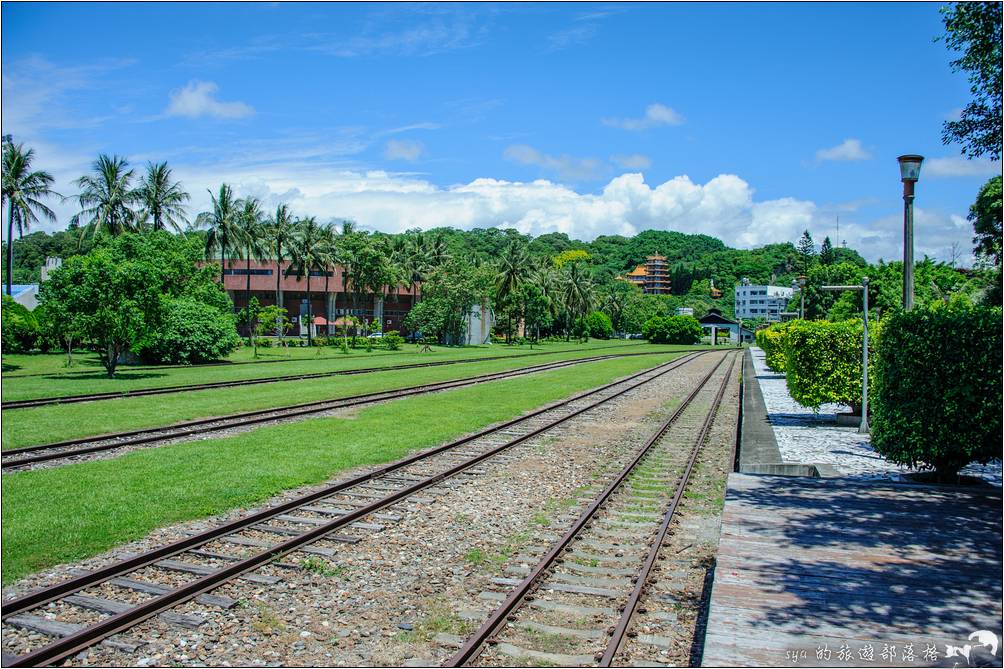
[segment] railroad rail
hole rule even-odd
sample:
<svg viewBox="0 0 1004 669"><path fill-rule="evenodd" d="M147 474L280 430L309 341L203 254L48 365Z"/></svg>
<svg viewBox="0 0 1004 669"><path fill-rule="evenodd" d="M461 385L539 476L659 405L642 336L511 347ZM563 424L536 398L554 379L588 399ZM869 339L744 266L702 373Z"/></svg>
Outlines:
<svg viewBox="0 0 1004 669"><path fill-rule="evenodd" d="M162 442L173 441L194 436L323 413L329 411L464 387L597 361L628 357L664 354L655 350L654 352L611 354L551 362L505 371L391 390L238 413L177 423L172 425L113 433L6 450L2 454L2 471L9 471L60 460L70 460L100 452L122 448L141 446L148 447Z"/></svg>
<svg viewBox="0 0 1004 669"><path fill-rule="evenodd" d="M496 592L482 593L484 599L502 601L476 632L467 639L444 666L457 667L476 661L488 645L494 652L527 661L577 666L588 665L611 666L620 646L630 634L629 627L655 571L660 550L731 379L737 358L734 354L715 392L711 381L725 363L725 356L655 431L628 464L571 525L567 532L547 549L523 579L497 577L496 584L514 586L507 596ZM556 636L585 651L579 654L556 654L532 648L535 634ZM701 420L694 399L713 394L709 409ZM547 598L537 602L534 592L547 590ZM661 514L650 513L647 508L661 506ZM582 629L582 619L589 621L589 629ZM597 599L611 606L595 606ZM689 447L681 450L681 442L687 442Z"/></svg>
<svg viewBox="0 0 1004 669"><path fill-rule="evenodd" d="M273 383L289 381L304 380L391 371L510 359L514 359L544 355L557 355L566 351L540 352L480 357L467 359L436 361L323 372L316 372L207 383L167 386L121 391L12 400L0 403L0 409L7 410L30 408L52 405L99 401L168 394ZM594 347L589 351L615 347ZM573 349L577 351L585 349Z"/></svg>
<svg viewBox="0 0 1004 669"><path fill-rule="evenodd" d="M118 648L137 648L143 642L111 637L195 597L208 606L229 607L237 602L206 593L236 578L272 585L281 577L252 572L294 551L331 556L339 542L354 543L382 528L376 521L389 516L377 512L409 498L418 503L417 493L433 494L433 486L447 482L489 459L676 370L709 352L699 352L675 359L478 432L186 538L3 603L1 617L6 626L56 637L47 643L27 641L27 653L5 659L6 667L50 665L104 640ZM57 624L31 612L51 605L75 607L101 615L95 623L83 625ZM140 591L151 596L137 604L122 602L123 594ZM169 613L178 624L199 624L193 617ZM162 585L166 573L177 579L174 586Z"/></svg>

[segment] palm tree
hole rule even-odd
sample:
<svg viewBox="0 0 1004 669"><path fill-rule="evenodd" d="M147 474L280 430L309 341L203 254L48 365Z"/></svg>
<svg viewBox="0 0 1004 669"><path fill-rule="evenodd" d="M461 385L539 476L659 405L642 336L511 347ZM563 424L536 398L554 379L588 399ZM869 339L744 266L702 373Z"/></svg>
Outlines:
<svg viewBox="0 0 1004 669"><path fill-rule="evenodd" d="M594 301L594 293L592 281L588 274L583 268L582 263L573 262L568 264L562 278L562 302L569 316L569 326L575 323L577 319L585 317L593 307Z"/></svg>
<svg viewBox="0 0 1004 669"><path fill-rule="evenodd" d="M138 190L131 187L134 170L128 168L128 163L124 158L102 154L93 164L93 174L83 176L75 182L82 191L77 197L82 210L71 218L71 224L79 223L83 217L93 234L103 227L112 235L134 230L137 216L130 206L140 201Z"/></svg>
<svg viewBox="0 0 1004 669"><path fill-rule="evenodd" d="M141 213L145 219L150 219L153 231L164 230L168 225L180 233L182 224L187 222L184 205L190 198L189 194L183 190L181 183L171 181L172 170L168 167L166 161L158 164L148 163L146 176L141 180L137 193L142 206Z"/></svg>
<svg viewBox="0 0 1004 669"><path fill-rule="evenodd" d="M4 137L2 153L2 204L8 205L7 247L5 275L6 294L10 296L12 291L13 243L13 230L16 223L20 239L32 223L38 222L40 215L50 221L56 221L56 214L40 201L43 198L58 194L50 189L55 179L46 171L32 171L31 166L34 155L33 149L25 149L23 144L13 144L9 137Z"/></svg>
<svg viewBox="0 0 1004 669"><path fill-rule="evenodd" d="M529 256L525 245L514 240L508 244L498 261L498 276L496 282L496 298L500 305L515 299L526 278L529 264ZM507 310L507 328L506 337L507 343L511 342L512 326L512 308Z"/></svg>
<svg viewBox="0 0 1004 669"><path fill-rule="evenodd" d="M248 328L248 344L251 345L252 331L251 324L252 320L251 307L251 259L262 260L268 253L264 237L263 222L263 214L258 200L252 196L238 201L239 209L237 216L237 226L240 232L240 254L244 256L246 263L245 318Z"/></svg>
<svg viewBox="0 0 1004 669"><path fill-rule="evenodd" d="M332 319L331 306L332 302L329 297L329 282L331 274L338 261L337 236L331 225L327 225L322 228L323 232L318 253L319 259L323 268L324 281L326 333L330 336Z"/></svg>
<svg viewBox="0 0 1004 669"><path fill-rule="evenodd" d="M290 251L294 266L289 269L300 279L306 272L307 284L307 293L308 345L312 345L312 337L310 325L313 323L311 277L312 271L321 266L323 261L324 227L318 224L313 216L298 220L294 232L293 241Z"/></svg>
<svg viewBox="0 0 1004 669"><path fill-rule="evenodd" d="M210 191L212 206L212 211L200 213L196 219L196 227L207 229L208 233L206 238L205 253L206 260L213 260L218 251L220 262L220 285L224 286L225 262L228 257L232 259L236 256L241 246L241 236L238 218L238 201L234 199L231 187L225 183L220 186L217 196Z"/></svg>
<svg viewBox="0 0 1004 669"><path fill-rule="evenodd" d="M266 231L269 250L276 262L276 293L275 302L277 306L281 306L281 266L292 243L294 227L294 222L291 212L286 204L279 204L276 209L275 215L268 221Z"/></svg>

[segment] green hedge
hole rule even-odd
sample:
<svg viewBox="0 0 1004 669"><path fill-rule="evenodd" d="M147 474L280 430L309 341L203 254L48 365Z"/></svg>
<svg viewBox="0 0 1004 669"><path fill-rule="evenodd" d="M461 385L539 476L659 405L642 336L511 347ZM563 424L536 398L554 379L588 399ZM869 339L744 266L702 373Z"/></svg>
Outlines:
<svg viewBox="0 0 1004 669"><path fill-rule="evenodd" d="M998 308L957 305L895 313L884 324L875 367L874 394L872 398L872 444L879 453L897 464L936 469L941 481L953 480L961 468L972 462L985 463L1002 455L1002 383L1002 310Z"/></svg>
<svg viewBox="0 0 1004 669"><path fill-rule="evenodd" d="M856 414L860 412L861 398L863 325L861 320L850 320L836 323L824 321L792 321L784 331L785 369L787 385L791 397L804 406L816 409L823 403L834 403L850 405ZM875 332L870 328L871 347L874 348Z"/></svg>
<svg viewBox="0 0 1004 669"><path fill-rule="evenodd" d="M789 327L795 320L783 323L777 323L756 332L756 343L765 353L765 360L768 367L775 372L785 373L786 339L786 333Z"/></svg>
<svg viewBox="0 0 1004 669"><path fill-rule="evenodd" d="M9 296L3 294L2 301L2 312L0 316L2 323L2 351L6 353L26 353L34 348L40 334L38 322L32 312Z"/></svg>

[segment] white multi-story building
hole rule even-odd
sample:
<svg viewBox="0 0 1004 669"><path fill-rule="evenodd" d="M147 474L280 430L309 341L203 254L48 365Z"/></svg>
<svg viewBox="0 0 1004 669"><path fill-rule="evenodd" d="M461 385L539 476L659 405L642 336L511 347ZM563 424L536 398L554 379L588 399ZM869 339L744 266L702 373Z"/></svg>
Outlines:
<svg viewBox="0 0 1004 669"><path fill-rule="evenodd" d="M745 276L735 288L735 317L741 319L751 319L762 318L769 322L779 322L781 318L781 313L786 311L787 305L794 293L793 289L789 287L762 285L753 285Z"/></svg>

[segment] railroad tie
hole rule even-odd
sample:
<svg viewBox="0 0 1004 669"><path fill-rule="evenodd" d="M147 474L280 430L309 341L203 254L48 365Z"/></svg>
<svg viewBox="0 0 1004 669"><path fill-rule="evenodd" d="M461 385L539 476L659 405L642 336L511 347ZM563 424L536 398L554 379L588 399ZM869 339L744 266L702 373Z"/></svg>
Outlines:
<svg viewBox="0 0 1004 669"><path fill-rule="evenodd" d="M124 577L117 577L107 580L109 584L126 589L156 595L161 595L171 591L171 588L145 581ZM204 593L196 596L195 601L202 604L227 609L234 607L238 602L237 600L227 597ZM80 569L72 569L71 573L77 576L88 575L88 571Z"/></svg>
<svg viewBox="0 0 1004 669"><path fill-rule="evenodd" d="M59 638L65 637L85 629L85 625L60 622L37 616L29 615L19 615L8 618L5 622L16 627ZM121 639L109 639L102 640L102 645L127 652L136 652L145 642L129 638ZM4 654L3 663L7 665L13 661L13 657Z"/></svg>

